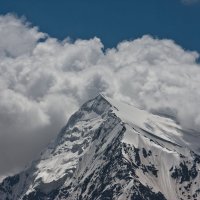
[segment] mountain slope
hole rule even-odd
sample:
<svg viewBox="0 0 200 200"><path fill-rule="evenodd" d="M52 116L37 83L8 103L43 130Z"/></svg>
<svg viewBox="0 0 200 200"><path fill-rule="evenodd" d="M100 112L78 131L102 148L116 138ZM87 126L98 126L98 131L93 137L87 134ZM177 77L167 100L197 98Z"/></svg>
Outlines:
<svg viewBox="0 0 200 200"><path fill-rule="evenodd" d="M171 119L151 114L138 108L115 101L102 95L98 95L97 97L85 103L69 120L67 124L61 131L56 140L49 145L45 151L41 153L41 156L22 172L12 177L6 178L0 186L0 199L11 200L16 200L21 199L25 200L40 199L58 200L62 199L73 200L117 199L118 200L182 200L191 199L196 200L200 199L200 185L199 180L200 160L200 156L194 152L198 149L199 135L190 135L181 129L179 125ZM191 143L194 143L193 148L189 148Z"/></svg>

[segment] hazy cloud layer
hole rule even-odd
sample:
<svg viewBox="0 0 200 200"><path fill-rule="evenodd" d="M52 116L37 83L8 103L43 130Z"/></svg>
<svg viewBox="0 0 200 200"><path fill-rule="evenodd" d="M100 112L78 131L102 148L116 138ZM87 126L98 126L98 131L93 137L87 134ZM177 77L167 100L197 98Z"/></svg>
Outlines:
<svg viewBox="0 0 200 200"><path fill-rule="evenodd" d="M147 109L156 112L174 115L184 128L200 131L200 103L199 99L200 95L200 66L195 62L199 55L195 52L186 51L171 40L163 40L155 39L150 36L146 36L132 41L126 41L122 42L115 48L103 51L103 45L99 39L95 38L88 40L76 40L74 43L69 40L62 41L49 37L45 34L38 31L37 27L32 27L23 20L10 15L0 16L0 137L0 174L5 174L18 169L31 159L37 153L57 134L60 129L66 122L68 117L85 101L101 92L116 99L139 104Z"/></svg>

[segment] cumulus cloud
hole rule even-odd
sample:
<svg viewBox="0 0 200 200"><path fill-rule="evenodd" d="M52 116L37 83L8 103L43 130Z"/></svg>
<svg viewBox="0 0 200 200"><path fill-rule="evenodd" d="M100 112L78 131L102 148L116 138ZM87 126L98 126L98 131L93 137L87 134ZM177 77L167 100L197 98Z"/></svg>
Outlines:
<svg viewBox="0 0 200 200"><path fill-rule="evenodd" d="M34 48L38 39L42 39L47 35L38 31L37 27L30 27L28 23L22 18L19 20L11 15L9 15L9 14L5 16L0 18L0 36L1 34L0 41L0 51L1 56L10 56L15 57L27 52L31 52ZM21 48L17 48L18 45Z"/></svg>
<svg viewBox="0 0 200 200"><path fill-rule="evenodd" d="M95 38L88 40L77 40L73 43L68 39L61 41L50 37L46 34L39 31L37 27L33 27L24 20L15 17L11 15L0 16L0 131L0 174L3 175L18 170L34 157L52 138L56 136L61 127L65 124L69 116L85 101L101 92L116 99L138 104L146 109L156 113L171 115L186 129L200 131L200 103L199 99L200 93L200 66L196 61L200 55L196 52L186 51L171 40L166 39L160 40L147 36L131 41L123 41L115 48L105 50L99 38Z"/></svg>

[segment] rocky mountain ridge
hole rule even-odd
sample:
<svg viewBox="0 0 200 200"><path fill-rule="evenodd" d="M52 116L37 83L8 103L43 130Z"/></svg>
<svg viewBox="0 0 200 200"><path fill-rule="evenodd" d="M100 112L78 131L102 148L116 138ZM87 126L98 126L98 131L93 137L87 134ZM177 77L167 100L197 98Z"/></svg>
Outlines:
<svg viewBox="0 0 200 200"><path fill-rule="evenodd" d="M200 157L197 151L199 138L199 134L193 135L188 133L181 128L174 120L149 113L136 107L121 103L99 94L97 97L87 102L71 117L66 125L61 131L56 139L41 154L41 156L22 172L14 176L6 178L0 185L0 199L4 200L59 200L63 199L70 200L104 200L108 199L121 200L184 200L188 199L195 200L200 200L200 181L199 183ZM191 144L194 144L191 149Z"/></svg>

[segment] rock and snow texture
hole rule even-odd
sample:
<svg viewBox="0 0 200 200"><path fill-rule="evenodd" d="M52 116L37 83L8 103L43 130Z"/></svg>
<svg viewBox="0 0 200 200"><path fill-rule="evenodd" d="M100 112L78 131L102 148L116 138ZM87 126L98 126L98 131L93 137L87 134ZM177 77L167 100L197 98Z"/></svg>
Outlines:
<svg viewBox="0 0 200 200"><path fill-rule="evenodd" d="M40 157L22 172L14 176L6 178L0 185L0 199L5 200L101 200L110 200L108 199L120 200L200 200L200 157L198 153L199 134L184 132L179 125L173 120L165 117L154 115L133 106L117 102L102 95L100 95L95 98L85 103L69 120L67 124L61 131L56 140L49 145L46 150L41 153Z"/></svg>

